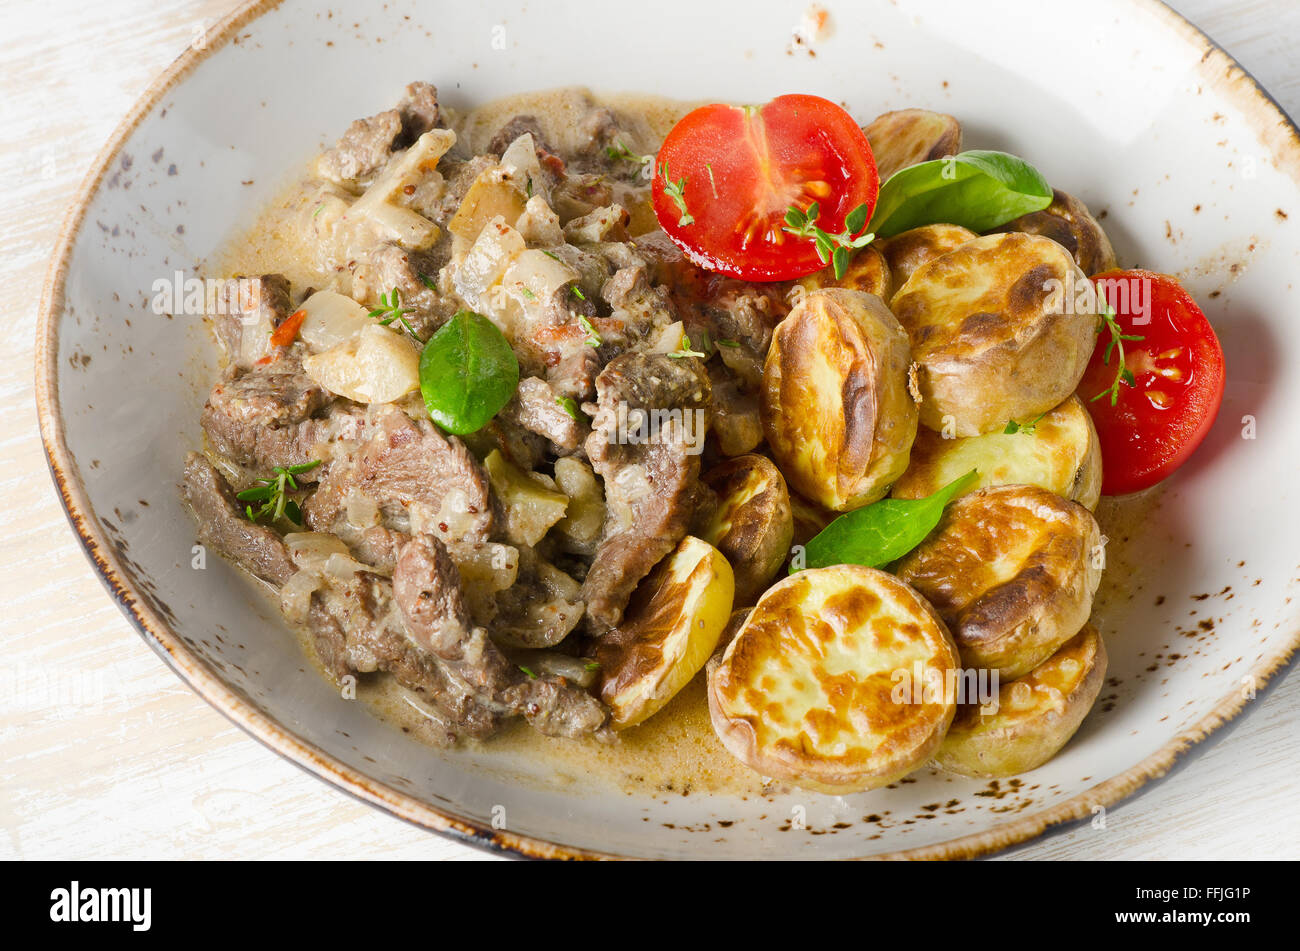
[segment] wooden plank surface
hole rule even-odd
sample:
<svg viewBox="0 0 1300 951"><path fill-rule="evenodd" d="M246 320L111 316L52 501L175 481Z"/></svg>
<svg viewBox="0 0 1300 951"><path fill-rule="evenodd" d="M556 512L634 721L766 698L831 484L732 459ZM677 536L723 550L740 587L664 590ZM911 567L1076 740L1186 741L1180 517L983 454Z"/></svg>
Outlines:
<svg viewBox="0 0 1300 951"><path fill-rule="evenodd" d="M0 179L6 183L0 220L2 337L7 358L0 367L0 400L11 409L0 420L0 539L0 596L4 652L0 664L0 858L484 858L483 854L418 830L348 798L259 746L180 684L128 625L93 575L64 519L45 469L31 396L35 316L45 267L67 201L99 147L138 95L194 35L235 5L228 0L103 0L95 4L7 0L0 44ZM1300 855L1300 809L1295 805L1300 759L1300 675L1277 683L1249 716L1225 730L1171 778L1111 812L1104 831L1086 825L1005 853L1010 858L1293 858ZM1184 0L1174 5L1234 53L1293 114L1300 113L1300 63L1289 51L1300 36L1300 6L1289 0Z"/></svg>

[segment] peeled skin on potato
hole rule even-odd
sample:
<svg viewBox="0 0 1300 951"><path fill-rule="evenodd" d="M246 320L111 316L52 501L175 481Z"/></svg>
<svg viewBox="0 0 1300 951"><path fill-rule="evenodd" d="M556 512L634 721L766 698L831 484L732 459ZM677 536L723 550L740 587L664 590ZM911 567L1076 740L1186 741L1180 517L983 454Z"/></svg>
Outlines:
<svg viewBox="0 0 1300 951"><path fill-rule="evenodd" d="M919 109L905 109L882 114L863 129L871 147L881 182L900 169L923 162L954 155L961 151L962 135L960 123L950 115Z"/></svg>
<svg viewBox="0 0 1300 951"><path fill-rule="evenodd" d="M714 547L694 536L686 536L674 551L638 586L618 627L601 636L595 651L601 674L600 697L611 710L611 726L617 731L639 724L657 712L699 672L714 651L732 612L734 589L733 572L725 557Z"/></svg>
<svg viewBox="0 0 1300 951"><path fill-rule="evenodd" d="M1083 202L1058 189L1053 189L1053 202L1046 208L1017 218L997 229L996 232L1021 232L1043 235L1063 246L1074 258L1080 269L1089 276L1116 268L1116 259L1112 246L1104 231Z"/></svg>
<svg viewBox="0 0 1300 951"><path fill-rule="evenodd" d="M756 771L816 791L840 795L889 784L925 763L938 747L955 713L953 691L913 689L902 680L920 670L922 682L935 677L945 684L954 677L959 657L945 625L921 596L889 573L861 566L843 565L802 571L779 582L763 595L708 676L708 701L713 728L728 751Z"/></svg>
<svg viewBox="0 0 1300 951"><path fill-rule="evenodd" d="M1014 233L978 237L920 267L894 296L891 307L909 334L918 371L921 423L946 435L971 436L1002 430L1010 419L1029 420L1061 403L1074 391L1085 370L1096 341L1095 301L1088 295L1080 302L1077 290L1087 281L1063 246L1042 236Z"/></svg>
<svg viewBox="0 0 1300 951"><path fill-rule="evenodd" d="M966 491L974 491L992 485L1022 484L1037 485L1093 511L1099 501L1102 478L1102 460L1097 434L1089 413L1078 396L1072 396L1032 425L1032 430L1007 434L1002 431L974 437L947 439L927 428L921 428L913 445L908 469L894 485L891 494L894 498L913 499L926 497L973 469L978 471L978 480Z"/></svg>
<svg viewBox="0 0 1300 951"><path fill-rule="evenodd" d="M1012 680L1029 672L1081 629L1088 619L1101 572L1099 527L1089 510L1036 486L1011 485L988 487L951 502L935 532L895 566L897 576L921 592L948 624L966 667L997 670L1001 679Z"/></svg>
<svg viewBox="0 0 1300 951"><path fill-rule="evenodd" d="M1095 703L1104 681L1108 661L1104 644L1096 629L1090 624L1024 677L1000 686L996 712L984 716L978 703L961 707L934 760L943 770L973 777L1007 777L1027 772L1047 762L1069 741Z"/></svg>
<svg viewBox="0 0 1300 951"><path fill-rule="evenodd" d="M906 381L911 358L906 333L879 297L845 289L823 289L808 294L777 327L765 362L761 405L764 431L771 453L793 489L825 508L843 512L878 500L905 469L917 425L917 411Z"/></svg>
<svg viewBox="0 0 1300 951"><path fill-rule="evenodd" d="M933 224L911 229L878 241L871 245L879 250L889 267L893 290L899 290L919 267L977 237L975 233L961 226L952 224ZM885 295L879 295L889 300Z"/></svg>
<svg viewBox="0 0 1300 951"><path fill-rule="evenodd" d="M793 534L793 519L789 495L784 478L771 460L756 454L747 454L726 460L705 474L703 480L718 496L717 506L701 534L702 538L719 549L731 565L735 576L735 605L740 606L752 604L764 587L770 582L789 555Z"/></svg>

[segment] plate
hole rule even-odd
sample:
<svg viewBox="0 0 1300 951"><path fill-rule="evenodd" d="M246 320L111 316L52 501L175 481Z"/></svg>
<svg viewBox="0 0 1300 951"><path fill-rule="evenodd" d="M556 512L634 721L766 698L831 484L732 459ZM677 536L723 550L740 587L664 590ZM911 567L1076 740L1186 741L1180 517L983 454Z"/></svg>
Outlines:
<svg viewBox="0 0 1300 951"><path fill-rule="evenodd" d="M150 645L200 695L259 740L327 781L397 816L481 846L537 857L755 858L962 857L986 853L1098 813L1169 770L1178 756L1250 705L1300 644L1300 548L1294 529L1300 456L1289 408L1300 404L1300 343L1294 275L1300 250L1300 135L1279 108L1225 52L1160 3L1100 0L1085 17L1028 0L986 6L915 0L834 5L821 36L795 41L801 12L789 2L657 3L654 13L597 3L335 3L326 11L292 0L246 5L199 39L151 86L106 146L72 204L48 276L38 331L37 404L50 467L72 524L103 582ZM673 792L627 795L561 772L521 779L528 767L492 755L440 755L344 700L312 670L271 604L223 561L202 559L176 487L185 450L199 446L198 409L217 371L202 321L154 313L155 282L201 275L203 262L356 117L387 108L413 78L435 82L445 103L464 108L513 92L578 84L600 91L758 102L791 90L828 95L865 120L888 109L922 105L962 119L968 146L1020 153L1100 214L1123 263L1179 274L1202 304L1223 340L1229 381L1219 421L1194 459L1161 488L1110 511L1106 602L1098 617L1112 661L1099 706L1059 757L1020 779L991 784L923 770L892 788L843 798L797 793L769 798Z"/></svg>

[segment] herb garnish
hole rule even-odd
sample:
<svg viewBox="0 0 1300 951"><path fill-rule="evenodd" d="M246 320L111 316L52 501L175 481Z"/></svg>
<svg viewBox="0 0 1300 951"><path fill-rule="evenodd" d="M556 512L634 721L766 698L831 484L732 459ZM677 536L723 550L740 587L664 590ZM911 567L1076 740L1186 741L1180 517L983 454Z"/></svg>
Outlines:
<svg viewBox="0 0 1300 951"><path fill-rule="evenodd" d="M571 397L556 397L556 403L576 422L580 421L579 414L580 410L575 399Z"/></svg>
<svg viewBox="0 0 1300 951"><path fill-rule="evenodd" d="M685 176L675 182L671 179L666 161L661 166L661 173L664 180L664 192L677 206L681 214L677 225L684 227L695 222L695 218L688 211L684 194L684 190L687 180Z"/></svg>
<svg viewBox="0 0 1300 951"><path fill-rule="evenodd" d="M245 506L246 518L255 523L268 514L271 522L285 516L295 524L302 524L301 510L295 501L287 497L287 492L299 488L294 476L308 471L321 464L321 460L314 460L310 462L288 466L275 466L272 477L259 480L257 485L236 494L237 499L246 503L259 502L263 503L256 509L250 504Z"/></svg>
<svg viewBox="0 0 1300 951"><path fill-rule="evenodd" d="M706 353L698 351L692 349L691 338L687 335L683 334L678 350L670 352L665 355L671 358L699 357L702 358L706 357Z"/></svg>
<svg viewBox="0 0 1300 951"><path fill-rule="evenodd" d="M537 679L537 674L529 668L521 665L519 669L524 673L531 679Z"/></svg>
<svg viewBox="0 0 1300 951"><path fill-rule="evenodd" d="M867 223L868 208L865 204L858 205L845 217L845 231L833 236L815 224L820 212L820 203L814 202L802 211L793 205L786 211L784 231L800 237L813 239L820 259L825 264L833 264L835 279L842 279L854 252L870 243L876 236L872 233L856 234L863 231Z"/></svg>
<svg viewBox="0 0 1300 951"><path fill-rule="evenodd" d="M1103 364L1109 366L1112 352L1117 350L1118 356L1116 367L1116 375L1110 387L1089 398L1089 402L1096 401L1106 395L1110 395L1110 403L1113 407L1117 402L1121 383L1130 387L1136 386L1134 374L1126 367L1124 341L1140 341L1146 339L1141 335L1124 335L1118 324L1116 312L1106 300L1100 288L1096 288L1099 321L1095 332L1099 334L1108 329L1111 337L1103 356Z"/></svg>
<svg viewBox="0 0 1300 951"><path fill-rule="evenodd" d="M1051 410L1042 413L1029 422L1022 424L1013 419L1009 420L1003 431L1004 434L1009 434L1020 433L1026 435L1034 435L1037 423L1043 419Z"/></svg>
<svg viewBox="0 0 1300 951"><path fill-rule="evenodd" d="M378 323L384 326L390 326L394 321L399 322L409 335L418 342L422 342L411 325L406 319L405 315L411 312L412 308L404 308L401 303L400 289L393 287L389 295L380 295L380 306L370 311L368 316L372 318L379 318Z"/></svg>
<svg viewBox="0 0 1300 951"><path fill-rule="evenodd" d="M605 147L606 156L612 161L629 161L643 165L653 161L654 155L643 155L632 152L622 140L616 140L615 145Z"/></svg>
<svg viewBox="0 0 1300 951"><path fill-rule="evenodd" d="M582 330L588 335L584 341L585 345L596 348L602 345L602 338L589 319L584 315L578 315L578 323Z"/></svg>
<svg viewBox="0 0 1300 951"><path fill-rule="evenodd" d="M576 285L571 285L570 290L573 295L586 302L587 297L580 287Z"/></svg>

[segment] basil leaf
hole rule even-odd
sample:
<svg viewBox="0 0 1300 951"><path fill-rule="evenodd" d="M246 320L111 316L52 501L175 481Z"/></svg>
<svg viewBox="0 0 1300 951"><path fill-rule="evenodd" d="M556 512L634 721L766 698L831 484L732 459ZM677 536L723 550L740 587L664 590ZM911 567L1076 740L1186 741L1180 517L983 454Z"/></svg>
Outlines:
<svg viewBox="0 0 1300 951"><path fill-rule="evenodd" d="M519 365L510 345L498 328L484 316L470 311L459 311L429 339L422 352L419 365L420 388L426 408L434 421L448 432L459 435L476 432L494 417L515 394L519 379Z"/></svg>
<svg viewBox="0 0 1300 951"><path fill-rule="evenodd" d="M892 175L881 188L869 228L880 239L920 226L938 223L958 224L978 233L997 227L1022 215L1045 208L1052 202L1052 189L1039 171L1019 157L1004 152L973 150L948 158L929 161L902 169Z"/></svg>
<svg viewBox="0 0 1300 951"><path fill-rule="evenodd" d="M978 476L973 469L926 498L912 500L885 499L848 513L836 519L808 543L805 549L806 567L817 568L843 564L857 564L878 568L896 561L919 545L939 523L946 505Z"/></svg>

